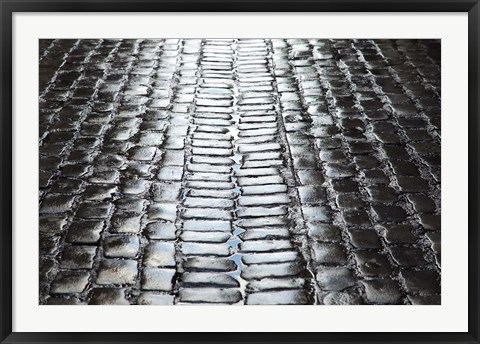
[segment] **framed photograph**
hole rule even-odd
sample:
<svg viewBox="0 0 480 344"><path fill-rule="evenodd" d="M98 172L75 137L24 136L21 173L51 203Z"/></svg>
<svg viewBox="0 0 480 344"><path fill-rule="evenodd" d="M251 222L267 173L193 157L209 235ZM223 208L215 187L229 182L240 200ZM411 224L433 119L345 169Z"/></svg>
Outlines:
<svg viewBox="0 0 480 344"><path fill-rule="evenodd" d="M1 138L1 318L0 339L2 343L79 342L83 343L316 342L478 343L478 246L478 166L479 0L404 2L382 1L164 1L38 1L1 1Z"/></svg>

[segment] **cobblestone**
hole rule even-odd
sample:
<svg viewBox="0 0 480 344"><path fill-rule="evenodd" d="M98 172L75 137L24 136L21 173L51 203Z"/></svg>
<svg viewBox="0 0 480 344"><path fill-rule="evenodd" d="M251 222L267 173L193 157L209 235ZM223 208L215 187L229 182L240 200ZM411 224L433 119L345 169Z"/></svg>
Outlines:
<svg viewBox="0 0 480 344"><path fill-rule="evenodd" d="M125 260L109 259L105 259L100 262L98 273L96 281L99 285L128 284L134 284L138 273L137 266L137 262L134 260Z"/></svg>
<svg viewBox="0 0 480 344"><path fill-rule="evenodd" d="M439 304L441 300L441 127L440 42L436 40L289 39L63 39L40 41L39 126L39 303L43 305L111 304L124 305L229 304L302 304L331 305L358 304Z"/></svg>
<svg viewBox="0 0 480 344"><path fill-rule="evenodd" d="M88 272L78 271L60 271L56 276L53 282L52 281L51 292L53 294L68 294L81 293L86 287L88 283L89 276Z"/></svg>

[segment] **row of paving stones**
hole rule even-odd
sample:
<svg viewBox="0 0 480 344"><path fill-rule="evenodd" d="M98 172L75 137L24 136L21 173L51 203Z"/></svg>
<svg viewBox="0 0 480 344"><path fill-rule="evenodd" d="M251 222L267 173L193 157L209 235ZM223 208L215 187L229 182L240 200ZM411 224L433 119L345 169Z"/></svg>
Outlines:
<svg viewBox="0 0 480 344"><path fill-rule="evenodd" d="M183 184L185 192L179 218L182 230L179 238L180 246L179 253L182 259L181 272L178 284L177 303L216 303L233 304L241 302L243 298L240 288L240 282L236 273L238 267L231 258L235 249L232 222L237 193L232 178L233 150L231 129L235 126L232 119L234 98L234 76L232 68L234 52L229 41L199 42L194 49L198 67L193 66L192 72L197 78L194 82L198 89L190 95L194 105L190 114L190 134L187 140L186 152L188 156L188 160L183 178Z"/></svg>
<svg viewBox="0 0 480 344"><path fill-rule="evenodd" d="M284 66L277 81L280 95L286 101L282 105L291 152L299 173L309 169L316 178L317 198L311 202L312 188L298 187L312 248L318 288L317 299L319 303L439 303L440 230L439 175L438 165L430 162L439 158L439 119L440 109L438 83L439 70L429 71L435 82L430 84L412 67L405 74L397 67L410 62L414 67L432 63L425 54L413 54L416 60L410 60L398 51L421 51L422 46L414 42L395 47L394 42L350 41L320 41L291 40L284 42L275 42L278 66ZM299 174L299 185L304 184Z"/></svg>
<svg viewBox="0 0 480 344"><path fill-rule="evenodd" d="M41 302L56 303L88 303L93 304L141 302L147 296L141 291L150 289L148 271L142 264L148 264L147 237L141 230L148 232L153 225L150 221L158 216L153 202L157 188L156 172L163 156L160 146L168 146L173 136L165 136L165 129L175 121L170 119L166 109L170 101L172 82L179 55L180 46L177 41L133 41L81 41L73 43L74 47L63 60L41 99L48 107L43 111L41 102L41 115L49 116L48 127L40 131L40 169L41 173L40 240ZM66 77L76 77L71 86L62 86ZM55 50L56 44L63 45L65 41L53 41L50 48ZM51 297L44 299L47 292Z"/></svg>
<svg viewBox="0 0 480 344"><path fill-rule="evenodd" d="M241 160L241 166L235 173L241 194L238 199L237 218L237 225L243 232L241 236L240 253L245 266L242 276L247 280L247 304L306 304L314 302L310 291L311 276L308 271L306 261L299 246L295 241L295 210L298 206L292 187L291 161L283 130L283 120L276 95L276 83L271 59L272 53L271 42L262 40L240 40L238 44L237 69L239 83L237 112L239 116L238 135L236 147Z"/></svg>
<svg viewBox="0 0 480 344"><path fill-rule="evenodd" d="M439 303L440 265L440 98L438 42L420 41L235 40L41 40L40 53L40 302L51 304L168 304L181 303L276 304Z"/></svg>

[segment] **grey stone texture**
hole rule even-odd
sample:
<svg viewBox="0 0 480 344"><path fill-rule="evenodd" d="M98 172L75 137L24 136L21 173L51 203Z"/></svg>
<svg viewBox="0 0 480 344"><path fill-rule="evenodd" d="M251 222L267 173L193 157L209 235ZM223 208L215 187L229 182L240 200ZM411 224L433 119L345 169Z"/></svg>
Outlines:
<svg viewBox="0 0 480 344"><path fill-rule="evenodd" d="M219 39L62 39L39 41L39 190L40 304L176 305L181 304L299 304L303 305L380 304L438 304L440 300L441 250L440 153L441 131L440 40Z"/></svg>

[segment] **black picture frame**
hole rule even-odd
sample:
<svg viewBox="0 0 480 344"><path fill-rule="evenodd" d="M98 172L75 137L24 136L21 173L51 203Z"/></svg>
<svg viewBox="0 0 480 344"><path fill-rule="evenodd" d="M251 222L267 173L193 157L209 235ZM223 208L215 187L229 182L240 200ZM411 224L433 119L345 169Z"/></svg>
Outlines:
<svg viewBox="0 0 480 344"><path fill-rule="evenodd" d="M480 245L478 231L479 223L478 208L479 182L478 135L480 131L478 118L479 110L479 30L480 5L478 0L455 1L451 0L405 0L401 1L371 0L364 1L342 0L281 0L277 1L267 0L145 0L134 2L126 0L77 0L73 1L43 0L0 0L2 34L0 42L1 60L0 81L0 100L2 112L0 118L1 141L0 160L0 217L1 221L0 240L1 265L0 304L0 339L2 343L170 343L218 342L255 343L280 342L284 343L323 342L348 343L361 342L432 343L479 343L479 249ZM469 185L468 208L469 212L468 273L468 332L448 333L312 333L231 333L227 335L220 333L101 333L97 332L69 333L56 333L12 332L12 236L13 232L12 215L12 125L12 17L15 12L226 12L265 12L273 9L278 12L468 12L468 105Z"/></svg>

